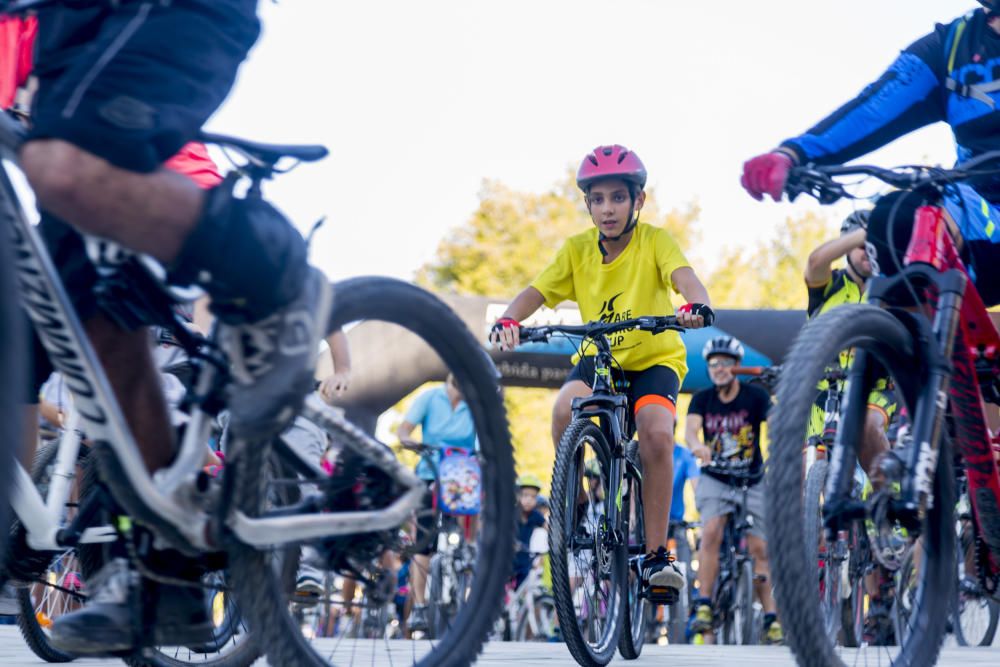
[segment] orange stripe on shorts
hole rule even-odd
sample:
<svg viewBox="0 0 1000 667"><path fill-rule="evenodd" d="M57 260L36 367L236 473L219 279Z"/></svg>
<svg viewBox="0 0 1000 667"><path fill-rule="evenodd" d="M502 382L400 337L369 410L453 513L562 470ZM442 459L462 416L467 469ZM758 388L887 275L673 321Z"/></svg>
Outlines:
<svg viewBox="0 0 1000 667"><path fill-rule="evenodd" d="M675 403L668 398L654 394L648 394L639 398L636 402L634 408L634 412L637 413L642 408L648 405L660 405L666 408L676 417L676 408Z"/></svg>

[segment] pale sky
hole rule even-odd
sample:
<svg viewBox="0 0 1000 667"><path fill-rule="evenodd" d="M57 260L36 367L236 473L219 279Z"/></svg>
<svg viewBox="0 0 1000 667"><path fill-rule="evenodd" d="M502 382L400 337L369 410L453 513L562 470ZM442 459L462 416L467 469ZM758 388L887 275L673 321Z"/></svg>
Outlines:
<svg viewBox="0 0 1000 667"><path fill-rule="evenodd" d="M803 200L794 204L759 204L743 193L738 181L743 161L808 128L875 79L906 45L943 23L979 5L971 0L773 0L708 2L687 0L506 0L502 2L393 0L281 2L260 1L265 30L228 101L208 125L211 129L262 140L326 144L332 153L323 163L304 165L267 188L268 196L305 231L323 214L329 219L313 245L313 261L334 280L360 274L385 274L409 279L450 229L465 223L477 206L481 181L487 177L524 191L546 191L597 144L622 143L636 151L645 162L661 205L666 208L697 200L702 207L700 243L687 253L706 273L722 246L747 245L769 236L776 222L816 206ZM887 166L922 161L951 164L955 156L950 131L941 124L913 134L864 159Z"/></svg>

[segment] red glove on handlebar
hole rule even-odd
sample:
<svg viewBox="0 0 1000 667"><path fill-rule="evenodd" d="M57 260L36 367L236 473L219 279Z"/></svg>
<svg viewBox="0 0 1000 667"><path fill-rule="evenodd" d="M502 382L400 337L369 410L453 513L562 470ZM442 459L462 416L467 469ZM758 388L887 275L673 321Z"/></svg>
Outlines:
<svg viewBox="0 0 1000 667"><path fill-rule="evenodd" d="M498 334L501 330L509 328L520 329L521 325L517 320L507 317L500 317L491 328L491 339L493 335Z"/></svg>
<svg viewBox="0 0 1000 667"><path fill-rule="evenodd" d="M759 201L763 200L765 194L770 195L775 202L780 201L789 171L794 164L792 159L785 153L775 151L757 156L744 163L741 184L753 198Z"/></svg>

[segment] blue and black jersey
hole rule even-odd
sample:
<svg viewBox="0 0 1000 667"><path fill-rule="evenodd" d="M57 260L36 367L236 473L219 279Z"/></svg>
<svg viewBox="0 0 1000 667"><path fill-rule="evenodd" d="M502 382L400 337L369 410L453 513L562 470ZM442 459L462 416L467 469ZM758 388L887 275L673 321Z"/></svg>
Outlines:
<svg viewBox="0 0 1000 667"><path fill-rule="evenodd" d="M988 84L1000 80L1000 36L988 26L985 13L981 8L948 24L938 24L932 32L907 47L878 80L868 86L856 97L802 135L785 141L782 146L796 154L802 163L841 164L876 149L914 130L938 121L947 122L954 130L959 162L1000 147L1000 83L994 91ZM976 183L976 188L990 203L1000 203L1000 179L986 183Z"/></svg>

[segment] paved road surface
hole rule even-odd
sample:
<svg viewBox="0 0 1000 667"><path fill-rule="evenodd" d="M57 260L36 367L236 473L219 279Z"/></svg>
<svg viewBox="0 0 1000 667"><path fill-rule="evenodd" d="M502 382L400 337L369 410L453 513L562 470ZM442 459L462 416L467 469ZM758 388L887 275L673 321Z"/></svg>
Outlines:
<svg viewBox="0 0 1000 667"><path fill-rule="evenodd" d="M794 667L795 664L788 649L777 647L651 646L645 646L642 656L639 660L627 663L617 658L612 664L639 667L645 665L668 665L672 667L729 667L735 665L742 667ZM488 646L477 664L489 667L551 667L574 664L565 647L557 644L493 643ZM1000 639L990 648L946 648L938 664L942 667L997 667L1000 663ZM12 626L0 626L0 667L26 667L46 664L35 657L24 644L16 628ZM389 666L390 662L384 658L372 663L369 653L360 645L357 651L357 665ZM117 667L123 664L116 660L80 660L72 663L81 667ZM407 664L407 650L396 656L393 665ZM869 653L866 667L877 667L876 657ZM854 664L853 654L845 654L844 659L848 665ZM860 666L866 664L863 657L856 662ZM259 661L256 667L265 667L265 661Z"/></svg>

